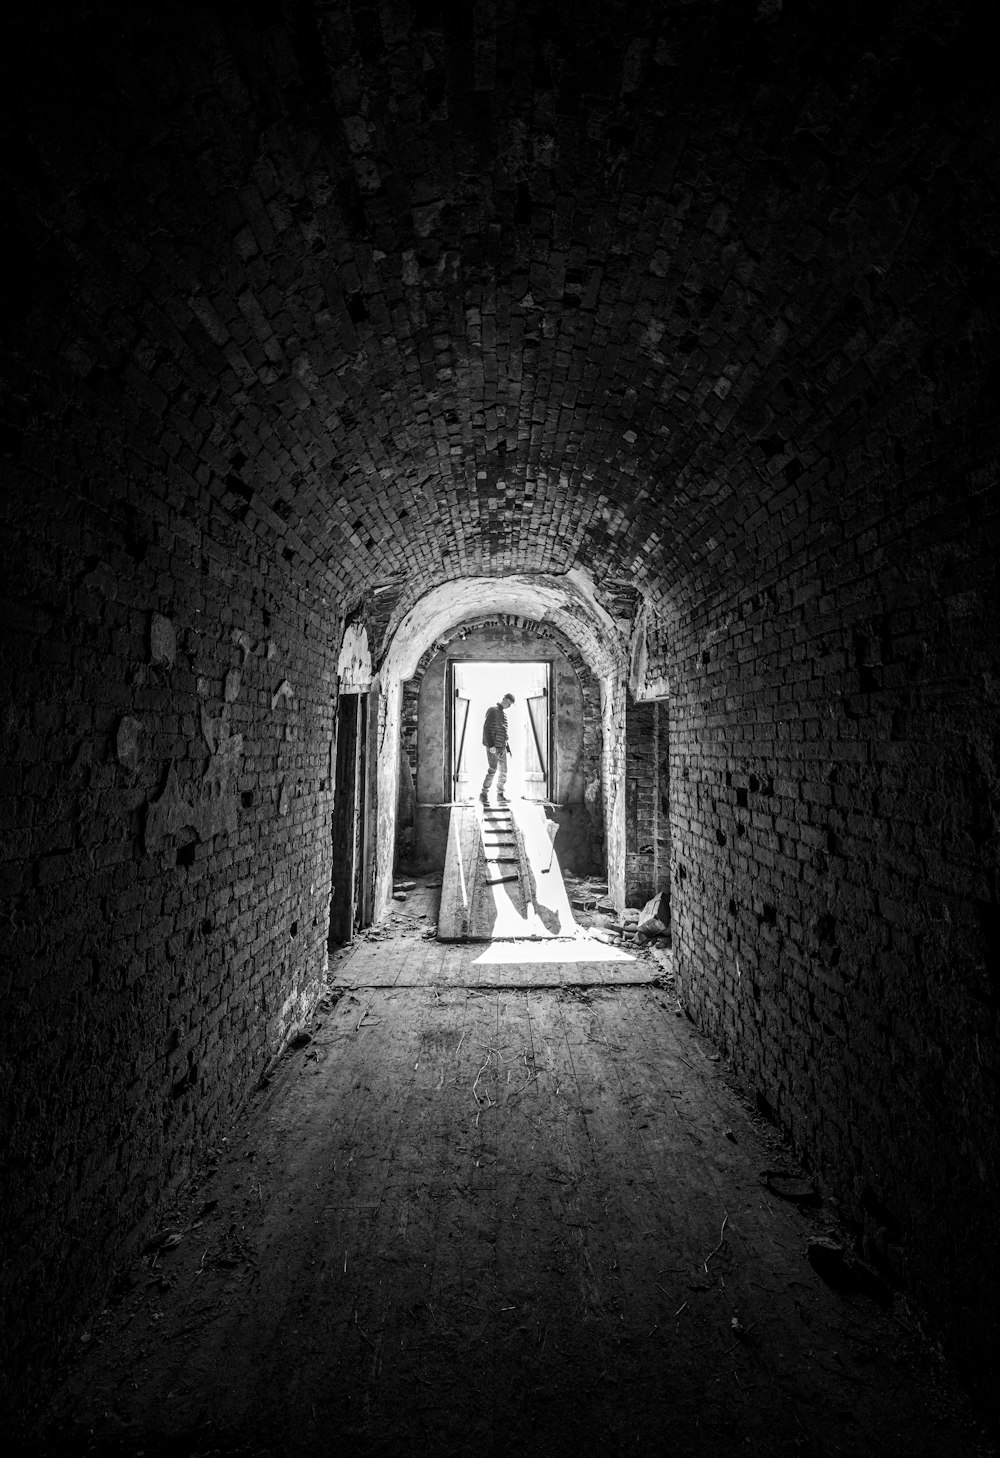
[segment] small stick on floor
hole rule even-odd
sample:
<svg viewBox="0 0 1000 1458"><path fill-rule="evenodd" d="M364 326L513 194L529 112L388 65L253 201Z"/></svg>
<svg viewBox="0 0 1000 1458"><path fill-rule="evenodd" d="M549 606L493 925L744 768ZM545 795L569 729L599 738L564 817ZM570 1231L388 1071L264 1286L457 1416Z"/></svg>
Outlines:
<svg viewBox="0 0 1000 1458"><path fill-rule="evenodd" d="M514 1092L510 1094L506 1102L510 1102L523 1092L525 1088L538 1081L538 1076L537 1072L534 1077L530 1077L517 1087Z"/></svg>
<svg viewBox="0 0 1000 1458"><path fill-rule="evenodd" d="M708 1261L721 1249L724 1242L724 1235L726 1224L728 1220L728 1213L725 1212L720 1233L720 1240L716 1247L707 1255L703 1263L706 1274L708 1273Z"/></svg>
<svg viewBox="0 0 1000 1458"><path fill-rule="evenodd" d="M490 1065L490 1057L489 1054L486 1061L481 1067L478 1072L472 1088L472 1093L475 1101L480 1104L477 1093L477 1085L483 1073Z"/></svg>
<svg viewBox="0 0 1000 1458"><path fill-rule="evenodd" d="M379 1353L379 1349L360 1325L357 1314L357 1310L354 1311L354 1320L356 1328L363 1339L374 1352Z"/></svg>

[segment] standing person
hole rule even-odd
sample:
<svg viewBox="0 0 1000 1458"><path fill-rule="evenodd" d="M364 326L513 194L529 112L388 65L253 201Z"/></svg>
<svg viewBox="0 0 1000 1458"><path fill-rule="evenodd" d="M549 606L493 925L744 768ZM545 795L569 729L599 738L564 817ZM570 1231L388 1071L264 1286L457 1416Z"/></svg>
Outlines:
<svg viewBox="0 0 1000 1458"><path fill-rule="evenodd" d="M506 710L514 701L514 696L509 693L486 712L483 730L483 743L487 750L488 767L480 795L481 802L485 805L489 804L488 792L498 769L497 788L497 800L500 805L508 803L504 792L508 769L508 756L510 752L506 714Z"/></svg>

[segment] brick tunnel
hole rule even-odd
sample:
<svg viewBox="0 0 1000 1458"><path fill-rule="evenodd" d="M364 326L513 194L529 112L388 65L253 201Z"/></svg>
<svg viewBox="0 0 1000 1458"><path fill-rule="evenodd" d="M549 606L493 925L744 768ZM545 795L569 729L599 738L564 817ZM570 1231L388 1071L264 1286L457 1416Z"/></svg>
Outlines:
<svg viewBox="0 0 1000 1458"><path fill-rule="evenodd" d="M484 0L453 11L430 0L256 0L252 5L22 5L8 22L4 92L3 675L2 791L3 1407L8 1427L38 1449L46 1403L123 1293L165 1267L178 1203L294 1067L290 1056L349 1007L330 998L338 958L379 986L373 946L405 981L421 956L420 1048L438 1047L429 1019L467 954L394 933L399 879L439 880L458 765L452 707L455 662L540 663L553 705L544 795L562 867L601 884L614 913L669 905L670 998L603 986L599 1047L644 1047L647 1072L683 1036L749 1113L729 1143L757 1138L817 1193L843 1268L865 1276L993 1431L1000 1343L1000 981L997 103L988 45L969 9L932 0L825 5L744 0ZM667 1451L656 1368L644 1372L634 1431L614 1428L591 1383L627 1360L605 1343L546 1391L585 1415L574 1453ZM679 1452L896 1452L890 1441L762 1435L748 1417L690 1417ZM363 1052L364 998L323 1054L330 1127L381 1077L376 1040ZM610 1119L605 1071L582 1096L614 1201L648 1128ZM474 1446L423 1418L412 1451L500 1452L508 1417L500 1375ZM650 1175L647 1231L659 1232L635 1292L671 1279L667 1185ZM145 1452L285 1452L253 1445L251 1388L227 1435ZM343 1451L412 1450L369 1411L343 1427ZM729 1211L700 1242L706 1283L743 1236ZM343 1320L363 1356L389 1349L355 1298ZM721 1330L762 1362L764 1325L727 1312ZM139 1452L139 1440L93 1427L80 1452ZM555 1316L545 1307L530 1340L554 1363ZM581 1226L564 1207L551 1232L564 1260ZM397 1392L399 1413L439 1386L434 1373ZM283 1432L316 1404L291 1385ZM407 1298L405 1319L436 1319L427 1296ZM608 1297L585 1313L608 1342ZM488 1058L503 1056L497 993ZM581 1171L555 1180L589 1198ZM490 1120L478 1083L475 1137ZM705 1292L671 1298L671 1320Z"/></svg>

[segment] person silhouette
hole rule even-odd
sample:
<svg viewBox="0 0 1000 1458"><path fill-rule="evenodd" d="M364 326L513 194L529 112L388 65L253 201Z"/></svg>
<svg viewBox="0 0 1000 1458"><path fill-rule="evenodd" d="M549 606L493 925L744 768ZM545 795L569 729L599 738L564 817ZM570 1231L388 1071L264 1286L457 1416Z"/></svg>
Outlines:
<svg viewBox="0 0 1000 1458"><path fill-rule="evenodd" d="M483 744L487 751L488 767L479 798L483 805L489 805L489 791L495 776L497 777L497 804L509 803L504 792L508 773L508 756L510 752L506 710L515 700L513 694L507 693L497 704L490 707L485 716L483 730Z"/></svg>

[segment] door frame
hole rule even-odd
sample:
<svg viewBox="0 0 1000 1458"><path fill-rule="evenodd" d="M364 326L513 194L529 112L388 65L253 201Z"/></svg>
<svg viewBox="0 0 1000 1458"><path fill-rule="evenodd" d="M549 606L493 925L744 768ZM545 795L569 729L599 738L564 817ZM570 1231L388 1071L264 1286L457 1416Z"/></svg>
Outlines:
<svg viewBox="0 0 1000 1458"><path fill-rule="evenodd" d="M456 792L460 783L470 784L470 776L460 779L461 761L467 751L470 722L470 699L460 695L455 673L456 661L449 659L447 665L446 681L448 688L447 708L445 732L447 737L448 752L445 772L447 777L446 790L447 799L453 804L459 800ZM461 731L461 743L456 746L458 727L457 703L460 697L465 705L464 720Z"/></svg>
<svg viewBox="0 0 1000 1458"><path fill-rule="evenodd" d="M329 943L341 945L351 942L356 929L371 922L374 908L372 818L374 782L368 770L372 760L370 745L374 716L370 714L369 693L345 692L338 699L333 813L331 830L332 842L331 893Z"/></svg>
<svg viewBox="0 0 1000 1458"><path fill-rule="evenodd" d="M543 761L543 780L544 794L541 802L555 803L554 787L555 771L553 750L555 745L554 714L554 684L555 676L552 671L552 662L545 660L535 660L544 663L546 671L545 682L540 695L530 696L526 703L526 733L530 735L534 741L536 750ZM545 701L545 740L544 747L539 745L534 720L527 706L534 697L542 697Z"/></svg>
<svg viewBox="0 0 1000 1458"><path fill-rule="evenodd" d="M538 803L555 802L556 780L556 739L555 726L557 677L552 659L541 655L523 658L503 657L495 659L485 658L479 653L466 656L448 654L446 660L443 738L444 760L442 774L445 803L454 803L457 767L454 762L455 752L455 728L456 668L472 664L509 664L515 668L529 663L542 665L545 669L547 709L547 749L545 773L545 796ZM470 745L470 723L467 719L465 730L465 745ZM475 775L471 775L466 782L475 785L479 782ZM532 732L531 725L526 724L524 731L529 736ZM471 725L473 736L477 730Z"/></svg>

